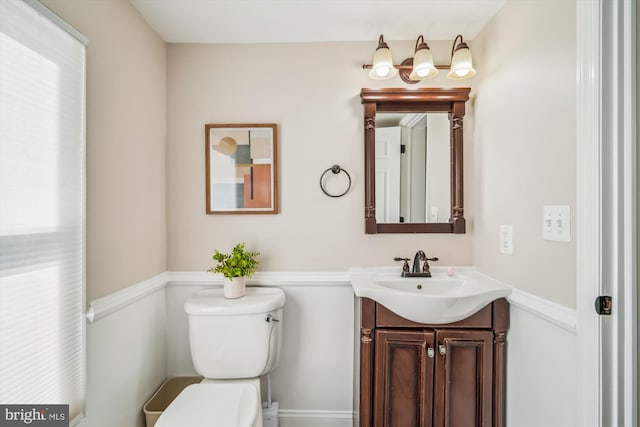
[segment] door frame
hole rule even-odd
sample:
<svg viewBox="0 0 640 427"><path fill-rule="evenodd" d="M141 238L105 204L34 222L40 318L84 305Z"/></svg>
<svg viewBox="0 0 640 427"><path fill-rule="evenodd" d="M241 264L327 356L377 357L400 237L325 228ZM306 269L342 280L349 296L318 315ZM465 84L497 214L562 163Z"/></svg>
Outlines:
<svg viewBox="0 0 640 427"><path fill-rule="evenodd" d="M577 65L577 98L576 139L577 183L576 193L577 219L577 324L579 380L578 386L580 426L637 425L637 296L637 175L636 126L635 25L637 18L634 2L629 0L606 0L590 1L576 0ZM600 316L595 313L594 302L598 295L610 295L614 298L612 316Z"/></svg>

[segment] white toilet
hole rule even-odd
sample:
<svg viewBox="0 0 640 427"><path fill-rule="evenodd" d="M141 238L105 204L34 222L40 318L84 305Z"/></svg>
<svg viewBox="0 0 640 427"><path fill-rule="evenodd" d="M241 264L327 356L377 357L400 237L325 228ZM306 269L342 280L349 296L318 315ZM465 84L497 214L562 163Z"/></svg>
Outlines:
<svg viewBox="0 0 640 427"><path fill-rule="evenodd" d="M230 299L224 298L222 289L208 289L195 292L185 303L185 310L188 316L191 353L196 371L205 378L202 382L186 387L166 409L156 422L155 427L262 427L262 402L260 388L260 376L273 370L277 365L281 346L283 311L285 300L284 292L278 288L247 288L247 294L242 298Z"/></svg>

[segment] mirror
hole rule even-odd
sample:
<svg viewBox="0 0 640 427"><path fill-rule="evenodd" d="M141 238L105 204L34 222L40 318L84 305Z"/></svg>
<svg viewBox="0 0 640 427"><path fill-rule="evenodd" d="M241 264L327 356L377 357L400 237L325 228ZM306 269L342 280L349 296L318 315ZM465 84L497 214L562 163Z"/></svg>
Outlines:
<svg viewBox="0 0 640 427"><path fill-rule="evenodd" d="M468 99L469 88L388 89L362 89L361 96L365 111L365 230L367 234L381 233L464 233L463 194L462 134L465 103Z"/></svg>
<svg viewBox="0 0 640 427"><path fill-rule="evenodd" d="M383 113L376 113L375 122L375 161L376 217L377 223L430 223L447 222L451 211L449 161L450 151L448 114L444 112L416 113Z"/></svg>

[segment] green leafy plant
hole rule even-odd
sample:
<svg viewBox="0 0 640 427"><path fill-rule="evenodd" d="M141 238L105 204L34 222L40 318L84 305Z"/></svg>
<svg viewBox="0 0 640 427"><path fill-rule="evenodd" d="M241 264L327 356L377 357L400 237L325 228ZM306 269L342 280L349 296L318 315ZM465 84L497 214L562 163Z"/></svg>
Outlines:
<svg viewBox="0 0 640 427"><path fill-rule="evenodd" d="M245 251L245 243L240 243L235 246L230 254L222 253L216 249L212 258L219 263L214 267L211 268L207 271L214 273L222 273L226 278L243 277L250 277L256 271L259 264L257 257L260 252Z"/></svg>

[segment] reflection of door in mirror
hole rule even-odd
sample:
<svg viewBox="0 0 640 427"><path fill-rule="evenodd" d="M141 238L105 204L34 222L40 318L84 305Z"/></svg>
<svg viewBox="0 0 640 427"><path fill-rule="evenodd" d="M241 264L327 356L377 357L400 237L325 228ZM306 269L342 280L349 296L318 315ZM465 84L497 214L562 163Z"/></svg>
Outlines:
<svg viewBox="0 0 640 427"><path fill-rule="evenodd" d="M428 223L449 222L451 206L450 187L450 140L449 131L450 125L448 113L429 113L426 118L427 124L427 130L426 143L427 147L426 162L426 196L426 210L428 217L423 221Z"/></svg>
<svg viewBox="0 0 640 427"><path fill-rule="evenodd" d="M427 201L426 187L427 181L427 126L426 113L406 114L400 121L403 131L403 142L404 148L402 156L402 162L401 191L403 195L402 208L403 222L412 223L426 223Z"/></svg>
<svg viewBox="0 0 640 427"><path fill-rule="evenodd" d="M375 154L376 222L381 223L405 223L448 222L450 209L449 142L449 122L447 113L377 113L376 117Z"/></svg>
<svg viewBox="0 0 640 427"><path fill-rule="evenodd" d="M394 126L390 127L376 128L375 145L376 164L375 179L377 208L376 213L376 221L379 223L400 222L400 165L401 143L401 130L399 126Z"/></svg>

